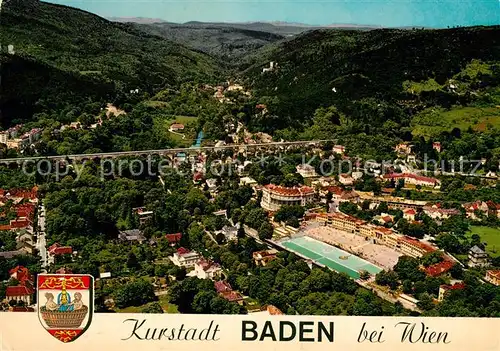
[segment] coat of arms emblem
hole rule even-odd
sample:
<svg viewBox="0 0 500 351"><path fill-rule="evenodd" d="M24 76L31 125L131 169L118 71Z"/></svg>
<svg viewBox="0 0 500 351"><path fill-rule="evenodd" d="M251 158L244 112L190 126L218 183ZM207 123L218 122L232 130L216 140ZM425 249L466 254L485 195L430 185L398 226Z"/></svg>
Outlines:
<svg viewBox="0 0 500 351"><path fill-rule="evenodd" d="M89 328L93 314L93 293L94 283L92 275L60 274L39 274L37 281L37 294L38 313L41 324L49 333L59 340L66 343L73 341L83 334Z"/></svg>

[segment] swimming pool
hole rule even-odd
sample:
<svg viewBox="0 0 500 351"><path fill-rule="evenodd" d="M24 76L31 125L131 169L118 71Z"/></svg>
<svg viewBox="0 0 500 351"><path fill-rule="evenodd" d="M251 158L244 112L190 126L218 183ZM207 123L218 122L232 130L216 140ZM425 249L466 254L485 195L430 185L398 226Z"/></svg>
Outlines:
<svg viewBox="0 0 500 351"><path fill-rule="evenodd" d="M286 240L281 242L281 245L290 250L298 253L310 259L326 266L338 272L342 272L347 274L354 279L359 279L359 272L365 270L371 274L375 274L383 270L382 269L367 261L354 255L330 245L306 236L304 236Z"/></svg>

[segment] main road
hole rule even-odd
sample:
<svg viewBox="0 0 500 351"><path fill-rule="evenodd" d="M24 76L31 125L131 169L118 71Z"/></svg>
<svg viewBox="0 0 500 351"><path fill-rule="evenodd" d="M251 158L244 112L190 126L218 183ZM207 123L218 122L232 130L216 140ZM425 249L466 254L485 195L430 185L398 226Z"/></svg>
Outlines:
<svg viewBox="0 0 500 351"><path fill-rule="evenodd" d="M42 264L42 268L46 268L48 265L48 259L46 243L45 230L45 220L46 212L43 203L41 203L38 213L38 223L39 229L37 234L37 238L36 247L39 253L41 260Z"/></svg>

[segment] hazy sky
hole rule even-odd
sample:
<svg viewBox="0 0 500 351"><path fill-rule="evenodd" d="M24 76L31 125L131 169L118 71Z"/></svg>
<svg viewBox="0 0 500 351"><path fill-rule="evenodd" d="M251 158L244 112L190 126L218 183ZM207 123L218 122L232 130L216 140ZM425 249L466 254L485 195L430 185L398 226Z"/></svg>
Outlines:
<svg viewBox="0 0 500 351"><path fill-rule="evenodd" d="M437 27L500 24L500 0L334 0L316 0L312 1L296 0L211 0L134 0L51 0L50 2L78 7L105 17L146 17L163 19L167 21L180 23L189 21L220 22L279 21L295 22L318 25L335 24L366 24L388 26L422 26Z"/></svg>

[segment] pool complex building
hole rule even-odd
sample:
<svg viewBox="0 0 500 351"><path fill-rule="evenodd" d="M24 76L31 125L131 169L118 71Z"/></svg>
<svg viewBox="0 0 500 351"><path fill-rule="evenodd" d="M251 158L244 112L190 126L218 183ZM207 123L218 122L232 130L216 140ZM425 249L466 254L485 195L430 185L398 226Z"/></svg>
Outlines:
<svg viewBox="0 0 500 351"><path fill-rule="evenodd" d="M361 271L366 271L373 275L383 270L381 268L359 257L330 245L310 237L306 236L301 236L282 241L278 243L289 251L297 253L304 257L338 272L342 272L347 274L354 279L358 279Z"/></svg>

